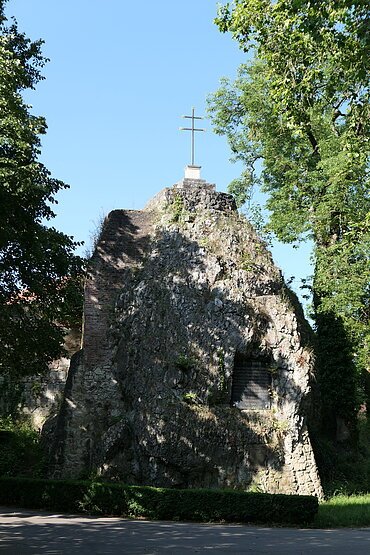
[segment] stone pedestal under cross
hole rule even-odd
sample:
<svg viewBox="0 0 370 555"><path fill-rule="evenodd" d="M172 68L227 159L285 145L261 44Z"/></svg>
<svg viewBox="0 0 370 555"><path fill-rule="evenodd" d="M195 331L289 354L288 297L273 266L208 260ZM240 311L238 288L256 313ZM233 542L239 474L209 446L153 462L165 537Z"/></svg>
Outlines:
<svg viewBox="0 0 370 555"><path fill-rule="evenodd" d="M193 165L187 165L185 168L185 179L191 179L200 180L201 178L200 172L201 168L201 166Z"/></svg>

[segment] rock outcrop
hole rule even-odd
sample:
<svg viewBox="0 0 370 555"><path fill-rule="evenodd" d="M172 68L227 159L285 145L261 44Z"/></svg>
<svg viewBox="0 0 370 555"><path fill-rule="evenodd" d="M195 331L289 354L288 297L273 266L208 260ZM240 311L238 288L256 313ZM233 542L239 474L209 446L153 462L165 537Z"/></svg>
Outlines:
<svg viewBox="0 0 370 555"><path fill-rule="evenodd" d="M78 477L94 472L109 478L136 484L176 487L230 487L244 489L254 485L266 491L322 495L322 491L306 426L304 409L313 367L309 328L295 299L286 286L268 251L244 217L239 215L231 195L215 192L213 186L199 181L185 180L172 188L165 189L142 211L114 210L107 218L92 261L85 289L83 349L72 361L63 404L56 425L51 453L52 476Z"/></svg>

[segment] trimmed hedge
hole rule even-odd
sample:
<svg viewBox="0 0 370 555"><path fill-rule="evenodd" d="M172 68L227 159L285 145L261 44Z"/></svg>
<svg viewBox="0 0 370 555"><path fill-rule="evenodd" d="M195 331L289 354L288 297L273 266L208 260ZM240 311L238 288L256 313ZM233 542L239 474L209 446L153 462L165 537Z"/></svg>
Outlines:
<svg viewBox="0 0 370 555"><path fill-rule="evenodd" d="M84 512L92 514L111 515L125 517L142 517L159 520L177 520L207 522L249 522L291 524L305 524L313 521L318 509L318 501L316 497L308 496L273 494L224 490L190 489L183 490L175 489L157 488L146 486L130 486L119 483L63 480L54 480L2 477L0 481L0 504L17 506L26 508L43 509L66 512Z"/></svg>

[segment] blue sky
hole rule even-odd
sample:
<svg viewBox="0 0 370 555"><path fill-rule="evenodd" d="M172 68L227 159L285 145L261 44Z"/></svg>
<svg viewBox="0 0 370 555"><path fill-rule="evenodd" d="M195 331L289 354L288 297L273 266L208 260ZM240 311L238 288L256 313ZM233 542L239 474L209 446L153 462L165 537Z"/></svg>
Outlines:
<svg viewBox="0 0 370 555"><path fill-rule="evenodd" d="M189 114L193 105L197 113L204 116L207 95L215 91L222 76L235 77L237 68L246 58L229 36L220 34L213 22L218 4L212 0L145 0L138 2L122 0L9 0L6 14L15 16L21 29L31 38L45 40L43 52L51 60L44 69L45 80L27 98L34 113L45 116L48 124L48 133L43 139L42 160L54 176L70 184L70 189L59 194L54 226L77 239L88 243L90 233L101 216L116 208L139 209L162 188L170 186L182 178L185 165L190 162L190 138L188 133L178 131L186 122L180 115ZM224 191L231 180L239 175L241 167L229 162L230 153L225 139L214 134L208 121L203 121L208 132L197 135L196 160L202 167L202 177ZM286 276L304 277L310 272L308 247L293 250L287 246L274 246L272 254Z"/></svg>

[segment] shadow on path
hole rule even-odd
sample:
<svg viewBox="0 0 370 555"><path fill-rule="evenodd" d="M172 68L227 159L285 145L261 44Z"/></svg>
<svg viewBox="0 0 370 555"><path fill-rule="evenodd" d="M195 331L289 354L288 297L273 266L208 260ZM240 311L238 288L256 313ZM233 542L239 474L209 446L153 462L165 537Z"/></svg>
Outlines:
<svg viewBox="0 0 370 555"><path fill-rule="evenodd" d="M112 518L100 518L81 516L60 515L44 512L36 512L10 508L0 508L0 551L9 555L71 554L78 553L79 555L130 554L152 555L163 554L184 554L208 552L223 554L241 554L245 553L262 554L298 554L318 553L343 555L349 553L353 555L370 553L370 529L350 529L320 530L252 527L241 525L228 525L161 522L153 522Z"/></svg>

